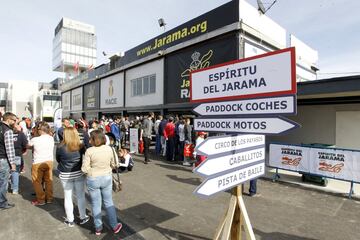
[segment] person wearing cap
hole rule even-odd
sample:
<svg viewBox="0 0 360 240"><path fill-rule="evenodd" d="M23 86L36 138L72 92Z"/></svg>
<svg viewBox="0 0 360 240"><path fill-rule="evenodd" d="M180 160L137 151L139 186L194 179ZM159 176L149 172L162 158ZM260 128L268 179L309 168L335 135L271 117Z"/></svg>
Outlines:
<svg viewBox="0 0 360 240"><path fill-rule="evenodd" d="M205 132L197 132L198 136L196 140L196 147L198 147L205 139L205 137L207 133ZM197 154L195 150L194 152L194 155L197 161L196 160L195 167L196 167L202 163L204 160L205 162L206 156Z"/></svg>
<svg viewBox="0 0 360 240"><path fill-rule="evenodd" d="M169 117L168 123L167 123L163 132L164 137L166 140L166 157L167 161L174 161L174 149L175 131L175 127L174 122L173 124L174 119L173 117Z"/></svg>

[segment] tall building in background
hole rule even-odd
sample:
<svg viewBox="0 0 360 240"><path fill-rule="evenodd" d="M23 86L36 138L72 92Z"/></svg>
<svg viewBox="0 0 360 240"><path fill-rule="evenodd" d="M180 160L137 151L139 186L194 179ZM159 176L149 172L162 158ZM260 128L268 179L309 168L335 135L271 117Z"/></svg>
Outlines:
<svg viewBox="0 0 360 240"><path fill-rule="evenodd" d="M94 26L77 21L66 18L63 17L55 29L55 35L53 41L53 71L65 72L65 81L73 78L85 71L96 66L96 54L97 50L96 43L95 27Z"/></svg>

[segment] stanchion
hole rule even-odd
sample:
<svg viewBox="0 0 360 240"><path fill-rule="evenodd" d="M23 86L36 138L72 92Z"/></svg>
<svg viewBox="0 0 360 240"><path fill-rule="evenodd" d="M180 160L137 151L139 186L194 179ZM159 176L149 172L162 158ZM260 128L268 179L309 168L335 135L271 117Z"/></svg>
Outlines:
<svg viewBox="0 0 360 240"><path fill-rule="evenodd" d="M352 194L354 193L353 187L354 183L352 180L351 183L349 194L348 197L350 200L352 198Z"/></svg>
<svg viewBox="0 0 360 240"><path fill-rule="evenodd" d="M221 221L216 231L214 236L214 240L219 240L221 235L221 240L239 240L243 239L242 236L242 229L244 229L246 238L244 239L251 240L255 240L255 236L252 228L242 196L242 186L240 185L232 189L232 194L227 211Z"/></svg>

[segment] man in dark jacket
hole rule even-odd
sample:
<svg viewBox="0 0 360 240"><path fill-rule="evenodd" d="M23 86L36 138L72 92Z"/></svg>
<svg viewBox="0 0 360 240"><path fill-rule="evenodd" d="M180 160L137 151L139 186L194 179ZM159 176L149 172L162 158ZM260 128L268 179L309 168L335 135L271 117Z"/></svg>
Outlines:
<svg viewBox="0 0 360 240"><path fill-rule="evenodd" d="M17 120L17 118L15 114L8 112L3 115L3 120L0 124L0 209L3 210L11 208L16 205L9 203L6 197L8 184L9 174L10 171L16 171L15 158L15 152L14 145L13 132L12 128L13 128ZM12 168L10 170L9 166Z"/></svg>

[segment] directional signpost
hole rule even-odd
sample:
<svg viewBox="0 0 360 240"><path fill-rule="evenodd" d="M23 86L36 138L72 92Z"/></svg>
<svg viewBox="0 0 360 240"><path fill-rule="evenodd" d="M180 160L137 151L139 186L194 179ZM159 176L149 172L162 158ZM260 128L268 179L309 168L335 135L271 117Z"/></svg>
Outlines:
<svg viewBox="0 0 360 240"><path fill-rule="evenodd" d="M267 115L290 114L296 114L296 101L295 96L285 96L281 97L262 98L220 102L204 103L196 107L193 111L198 114L204 116L232 115L230 116L238 115Z"/></svg>
<svg viewBox="0 0 360 240"><path fill-rule="evenodd" d="M191 101L202 103L193 110L197 114L208 117L202 117L194 119L194 131L200 131L237 134L241 133L247 135L212 137L208 138L195 148L196 155L204 155L208 158L196 168L194 172L207 178L202 184L195 189L194 194L204 197L208 197L219 192L232 188L232 196L230 200L229 207L213 238L218 240L222 233L222 239L229 239L230 232L239 239L241 238L241 225L243 225L248 238L255 239L254 235L242 196L241 184L249 180L255 179L265 174L265 136L258 134L274 135L281 134L299 127L299 124L278 115L296 115L296 98L295 47L281 50L231 62L191 72Z"/></svg>
<svg viewBox="0 0 360 240"><path fill-rule="evenodd" d="M281 134L293 129L299 127L299 124L284 118L276 117L268 117L266 118L198 118L194 120L194 130L197 131L220 132L235 133L247 133L266 134L270 135L277 134Z"/></svg>

